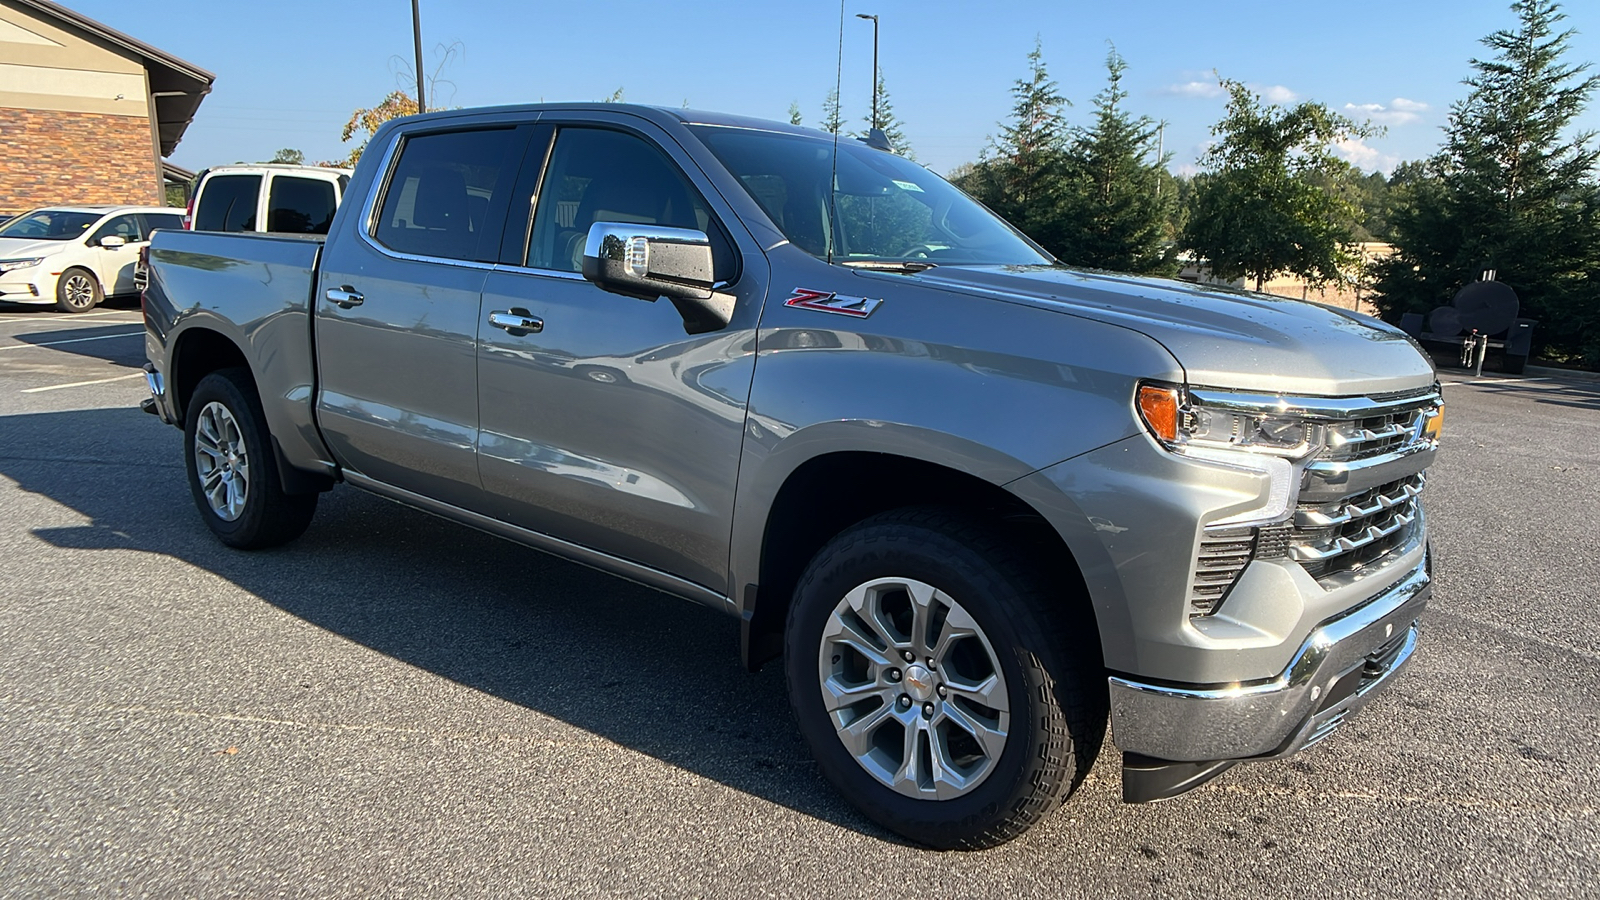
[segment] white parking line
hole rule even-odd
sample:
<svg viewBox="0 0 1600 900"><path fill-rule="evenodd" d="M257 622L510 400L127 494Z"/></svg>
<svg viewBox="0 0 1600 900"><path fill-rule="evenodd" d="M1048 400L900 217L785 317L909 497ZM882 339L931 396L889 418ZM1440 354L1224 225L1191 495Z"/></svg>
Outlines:
<svg viewBox="0 0 1600 900"><path fill-rule="evenodd" d="M1452 382L1442 382L1440 386L1475 385L1487 385L1534 382L1550 381L1552 377L1533 377L1529 378L1501 379L1497 378L1472 381Z"/></svg>
<svg viewBox="0 0 1600 900"><path fill-rule="evenodd" d="M41 317L35 316L14 319L8 318L0 319L0 324L28 324L44 322L69 321L80 321L85 319L124 314L132 311L118 310L107 310L100 312Z"/></svg>
<svg viewBox="0 0 1600 900"><path fill-rule="evenodd" d="M141 336L146 333L142 330L140 331L65 340L36 343L38 344L23 343L11 346L0 347L0 352L21 349L39 347L46 347L83 342L102 340L114 338L134 336Z"/></svg>
<svg viewBox="0 0 1600 900"><path fill-rule="evenodd" d="M29 394L69 388L102 384L142 377L144 373L140 372L127 375L101 379L39 387L21 390L20 393Z"/></svg>

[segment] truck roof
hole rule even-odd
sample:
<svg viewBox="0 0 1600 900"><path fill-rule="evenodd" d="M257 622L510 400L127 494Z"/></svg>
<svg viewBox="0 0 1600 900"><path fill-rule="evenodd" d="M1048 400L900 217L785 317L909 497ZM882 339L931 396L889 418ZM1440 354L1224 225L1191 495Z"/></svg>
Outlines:
<svg viewBox="0 0 1600 900"><path fill-rule="evenodd" d="M405 118L405 121L448 118L456 116L501 113L522 113L588 111L603 111L631 113L663 125L674 124L704 125L783 132L803 135L832 137L831 133L814 128L754 117L702 110L629 104L594 102L518 104L436 111Z"/></svg>

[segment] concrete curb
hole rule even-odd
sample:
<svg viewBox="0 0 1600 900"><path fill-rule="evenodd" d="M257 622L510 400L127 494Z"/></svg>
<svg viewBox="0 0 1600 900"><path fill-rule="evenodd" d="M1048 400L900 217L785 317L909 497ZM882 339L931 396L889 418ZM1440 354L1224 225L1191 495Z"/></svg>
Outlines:
<svg viewBox="0 0 1600 900"><path fill-rule="evenodd" d="M1600 381L1600 372L1528 365L1524 369L1524 374L1531 376L1554 377L1564 377L1589 381Z"/></svg>

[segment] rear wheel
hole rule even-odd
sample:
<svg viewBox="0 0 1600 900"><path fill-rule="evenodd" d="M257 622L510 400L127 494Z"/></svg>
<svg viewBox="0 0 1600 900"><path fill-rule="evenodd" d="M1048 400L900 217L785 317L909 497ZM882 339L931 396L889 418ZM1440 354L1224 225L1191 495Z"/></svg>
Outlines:
<svg viewBox="0 0 1600 900"><path fill-rule="evenodd" d="M92 272L82 268L70 268L59 277L57 284L57 305L60 310L70 313L81 313L90 311L103 300L103 294L98 281Z"/></svg>
<svg viewBox="0 0 1600 900"><path fill-rule="evenodd" d="M873 820L913 840L940 848L980 849L1011 840L1039 820L1075 789L1098 753L1105 727L1106 697L1092 617L1065 586L1051 585L995 528L950 511L911 508L874 517L840 534L815 557L798 586L786 633L786 666L790 695L800 728L825 776Z"/></svg>
<svg viewBox="0 0 1600 900"><path fill-rule="evenodd" d="M210 373L201 380L187 403L185 422L186 467L193 497L204 521L224 544L243 549L260 549L281 545L301 535L309 525L317 503L318 494L290 495L283 492L257 392L246 369L232 368Z"/></svg>

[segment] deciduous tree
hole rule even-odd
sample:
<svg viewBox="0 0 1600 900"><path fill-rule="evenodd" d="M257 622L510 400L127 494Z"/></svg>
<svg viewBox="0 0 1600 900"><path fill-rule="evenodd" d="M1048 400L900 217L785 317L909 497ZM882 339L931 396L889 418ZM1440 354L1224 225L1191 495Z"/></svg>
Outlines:
<svg viewBox="0 0 1600 900"><path fill-rule="evenodd" d="M1337 280L1353 269L1356 261L1351 225L1358 212L1347 198L1318 183L1341 176L1343 163L1333 155L1332 146L1343 140L1370 136L1371 130L1335 113L1319 102L1303 102L1287 108L1265 102L1240 82L1223 79L1222 84L1229 97L1226 116L1211 130L1217 141L1202 158L1202 175L1196 179L1194 202L1181 242L1208 264L1213 275L1222 279L1249 278L1258 291L1267 279L1288 271L1315 285Z"/></svg>

